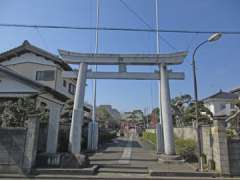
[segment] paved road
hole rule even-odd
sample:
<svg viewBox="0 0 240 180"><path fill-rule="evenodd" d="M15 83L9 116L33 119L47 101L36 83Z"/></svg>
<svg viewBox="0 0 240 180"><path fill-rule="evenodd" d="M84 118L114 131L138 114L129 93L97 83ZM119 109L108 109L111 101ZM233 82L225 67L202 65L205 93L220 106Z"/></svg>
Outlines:
<svg viewBox="0 0 240 180"><path fill-rule="evenodd" d="M101 167L100 171L101 173L103 168L105 172L105 168L113 169L114 168L121 172L121 169L125 174L125 169L131 169L133 170L129 172L134 172L133 168L134 169L141 172L144 174L143 172L148 172L146 171L151 164L155 164L157 161L157 157L152 147L147 147L147 145L144 146L138 138L133 133L128 137L120 137L114 140L114 142L110 144L104 149L103 148L102 152L97 153L91 157L90 158L92 164L97 164Z"/></svg>
<svg viewBox="0 0 240 180"><path fill-rule="evenodd" d="M116 139L113 143L109 144L106 148L102 150L102 152L97 153L90 158L92 164L97 164L100 166L99 173L100 177L102 175L116 174L114 175L119 177L126 176L130 176L135 175L141 177L149 177L149 171L173 172L195 172L194 167L186 163L180 164L168 164L162 163L158 161L158 157L155 151L154 147L147 143L142 142L133 132L129 137L120 137Z"/></svg>

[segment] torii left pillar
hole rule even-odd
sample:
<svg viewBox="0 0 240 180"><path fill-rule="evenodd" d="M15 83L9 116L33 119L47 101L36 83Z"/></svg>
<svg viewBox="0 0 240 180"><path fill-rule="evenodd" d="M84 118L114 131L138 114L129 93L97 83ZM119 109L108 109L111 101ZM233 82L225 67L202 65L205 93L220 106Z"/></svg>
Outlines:
<svg viewBox="0 0 240 180"><path fill-rule="evenodd" d="M84 105L85 87L87 75L87 64L85 63L80 63L80 64L77 81L76 90L75 94L73 111L71 125L69 141L69 151L74 154L79 154L81 150L81 145L82 131L82 127L84 115L84 109L83 111Z"/></svg>

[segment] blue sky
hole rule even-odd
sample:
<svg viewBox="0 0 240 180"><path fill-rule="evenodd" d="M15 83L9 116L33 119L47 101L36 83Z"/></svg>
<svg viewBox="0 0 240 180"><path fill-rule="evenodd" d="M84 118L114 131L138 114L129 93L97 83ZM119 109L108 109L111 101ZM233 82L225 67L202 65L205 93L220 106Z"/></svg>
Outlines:
<svg viewBox="0 0 240 180"><path fill-rule="evenodd" d="M169 29L204 30L211 31L240 31L239 10L240 4L240 0L159 0L160 16L160 29ZM47 25L94 26L96 21L96 0L44 0L38 1L26 0L22 1L16 0L1 0L0 13L0 23L38 24ZM240 73L239 69L240 63L240 35L225 35L218 42L210 43L201 48L196 57L197 61L199 89L199 94L201 98L212 94L216 92L220 89L229 90L233 88L240 87ZM95 40L95 31L90 31L42 29L6 28L0 27L0 53L19 45L26 39L35 45L57 54L57 49L63 49L81 52L94 52ZM158 81L148 81L98 80L97 104L110 104L122 111L126 111L138 108L142 109L146 107L152 108L158 105ZM160 43L160 49L161 53L173 52L177 51L188 50L189 53L183 65L172 67L175 71L184 71L187 78L183 81L171 81L171 97L187 93L192 94L192 83L191 58L193 49L197 44L206 39L210 35L192 34L161 33L161 36L168 40L175 48L170 47L161 38ZM156 49L156 37L154 33L139 32L108 32L100 32L99 45L99 52L104 53L155 53ZM101 0L100 13L100 26L115 27L122 27L145 28L147 27L125 8L119 0ZM123 0L133 9L149 24L154 27L155 23L155 11L154 6L155 0ZM92 81L88 81L88 85L86 93L86 101L92 103ZM157 67L130 67L130 71L152 71ZM100 67L100 70L112 70L117 68L111 67Z"/></svg>

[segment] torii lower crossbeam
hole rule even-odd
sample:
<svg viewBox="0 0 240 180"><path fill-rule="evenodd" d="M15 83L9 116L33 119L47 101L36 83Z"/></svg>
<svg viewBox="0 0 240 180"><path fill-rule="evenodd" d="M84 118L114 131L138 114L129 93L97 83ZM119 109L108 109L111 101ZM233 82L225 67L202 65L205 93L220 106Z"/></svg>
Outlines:
<svg viewBox="0 0 240 180"><path fill-rule="evenodd" d="M116 79L135 80L159 80L161 79L160 74L159 72L153 73L135 72L87 72L87 79ZM180 72L168 72L168 79L173 80L183 80L184 78L184 73ZM79 72L73 71L64 71L62 75L65 78L70 78L77 79L78 73Z"/></svg>

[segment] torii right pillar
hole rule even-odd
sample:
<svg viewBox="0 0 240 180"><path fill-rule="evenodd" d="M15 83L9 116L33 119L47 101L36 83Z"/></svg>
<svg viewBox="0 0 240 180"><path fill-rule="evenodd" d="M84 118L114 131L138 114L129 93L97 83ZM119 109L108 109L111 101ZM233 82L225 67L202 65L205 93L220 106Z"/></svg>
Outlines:
<svg viewBox="0 0 240 180"><path fill-rule="evenodd" d="M161 97L162 115L163 127L164 145L164 154L169 155L174 155L176 154L175 149L174 135L173 128L173 123L171 110L170 101L170 90L169 85L168 72L166 64L160 64L161 84Z"/></svg>

